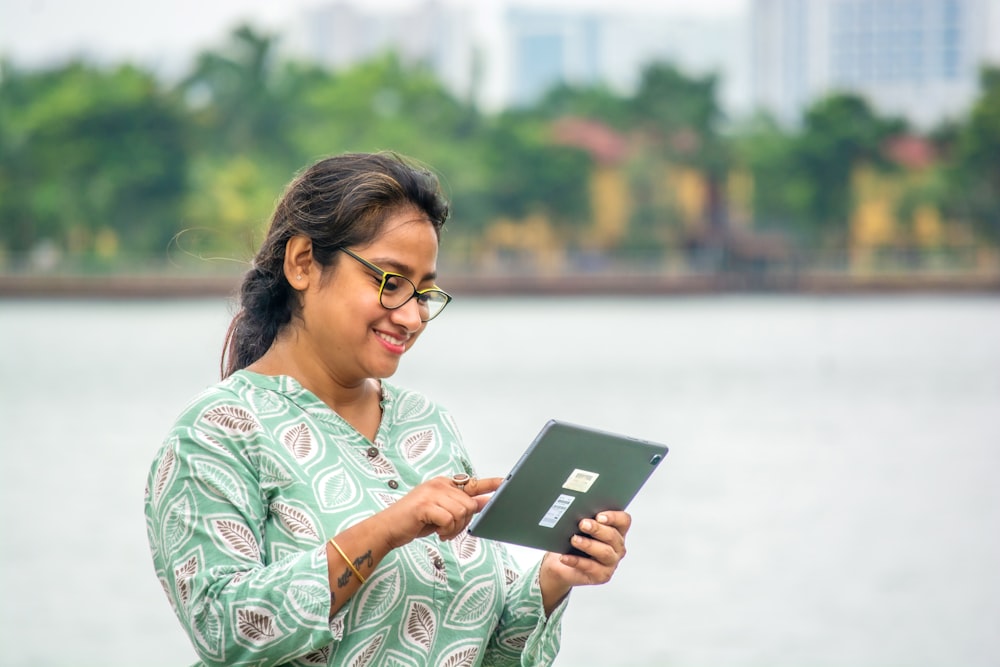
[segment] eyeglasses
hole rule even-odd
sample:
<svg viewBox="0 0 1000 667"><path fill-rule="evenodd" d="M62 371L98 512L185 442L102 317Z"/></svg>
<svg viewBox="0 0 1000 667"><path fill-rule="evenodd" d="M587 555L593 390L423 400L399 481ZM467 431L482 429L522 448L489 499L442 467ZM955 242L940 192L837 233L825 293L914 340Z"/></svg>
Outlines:
<svg viewBox="0 0 1000 667"><path fill-rule="evenodd" d="M392 310L399 309L416 296L422 322L428 322L433 319L452 301L452 297L447 293L435 287L422 290L418 290L412 281L400 274L386 271L359 256L346 248L339 248L345 253L373 272L381 275L379 290L379 302L385 309Z"/></svg>

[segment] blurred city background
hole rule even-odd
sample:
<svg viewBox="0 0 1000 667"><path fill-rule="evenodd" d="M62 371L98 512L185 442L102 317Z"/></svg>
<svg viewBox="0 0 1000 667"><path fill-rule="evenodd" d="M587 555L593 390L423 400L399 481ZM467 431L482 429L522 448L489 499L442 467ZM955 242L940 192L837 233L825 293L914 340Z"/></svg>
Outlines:
<svg viewBox="0 0 1000 667"><path fill-rule="evenodd" d="M442 247L442 272L460 289L596 288L620 284L636 288L900 286L997 287L1000 273L1000 0L734 0L693 8L681 3L616 3L615 7L570 3L284 2L282 13L262 2L204 10L214 21L178 38L197 19L180 5L157 9L107 0L84 7L36 0L4 5L0 19L0 261L4 289L86 286L80 275L156 274L154 283L182 289L170 275L221 277L225 290L245 267L277 196L295 171L325 154L387 148L415 157L439 172L455 211ZM39 280L45 276L74 276L69 282Z"/></svg>

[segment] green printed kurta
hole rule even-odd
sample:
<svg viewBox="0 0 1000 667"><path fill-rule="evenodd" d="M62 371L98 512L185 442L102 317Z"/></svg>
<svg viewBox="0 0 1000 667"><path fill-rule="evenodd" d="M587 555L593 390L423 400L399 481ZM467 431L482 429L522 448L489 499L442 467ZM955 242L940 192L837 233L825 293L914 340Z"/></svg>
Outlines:
<svg viewBox="0 0 1000 667"><path fill-rule="evenodd" d="M146 495L147 528L157 575L204 665L318 665L383 666L550 665L558 649L562 604L546 621L538 581L538 565L521 575L501 544L464 534L446 543L431 535L391 552L332 620L325 540L386 507L430 477L474 471L451 416L421 395L382 382L382 422L372 443L293 379L240 371L198 396L183 412L152 464Z"/></svg>

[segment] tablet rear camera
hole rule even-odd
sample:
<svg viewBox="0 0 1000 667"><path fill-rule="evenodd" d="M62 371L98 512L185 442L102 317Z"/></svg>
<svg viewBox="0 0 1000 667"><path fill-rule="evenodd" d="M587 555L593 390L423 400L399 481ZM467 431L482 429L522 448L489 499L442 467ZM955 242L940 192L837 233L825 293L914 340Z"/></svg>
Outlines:
<svg viewBox="0 0 1000 667"><path fill-rule="evenodd" d="M651 458L649 462L651 465L655 465L659 463L662 459L662 455L658 454L654 454Z"/></svg>

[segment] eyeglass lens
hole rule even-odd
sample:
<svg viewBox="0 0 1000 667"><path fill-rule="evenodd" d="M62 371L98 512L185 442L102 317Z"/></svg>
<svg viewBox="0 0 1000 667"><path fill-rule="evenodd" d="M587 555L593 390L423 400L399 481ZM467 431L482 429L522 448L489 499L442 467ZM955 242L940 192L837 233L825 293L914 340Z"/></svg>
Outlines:
<svg viewBox="0 0 1000 667"><path fill-rule="evenodd" d="M447 304L449 299L443 292L436 290L428 290L422 293L418 292L416 287L410 280L403 276L392 274L385 274L380 296L380 304L387 309L394 309L402 307L406 302L415 297L417 299L423 321L428 321L437 315Z"/></svg>

